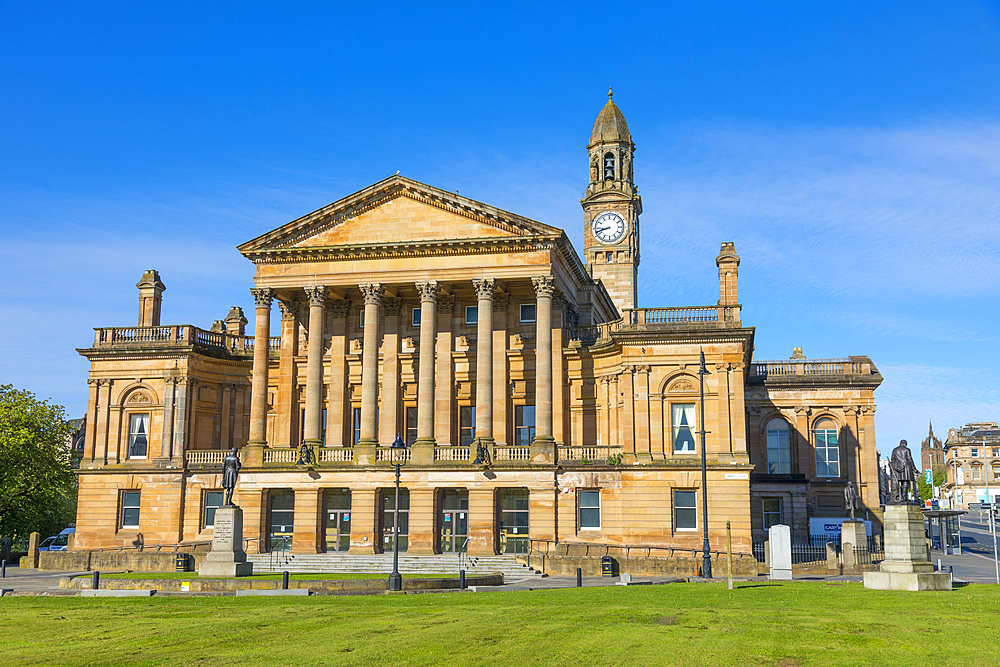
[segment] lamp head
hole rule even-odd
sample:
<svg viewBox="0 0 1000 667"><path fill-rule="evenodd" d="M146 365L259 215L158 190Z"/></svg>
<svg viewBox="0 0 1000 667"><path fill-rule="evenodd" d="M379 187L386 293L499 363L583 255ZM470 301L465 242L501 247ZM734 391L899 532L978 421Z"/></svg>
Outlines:
<svg viewBox="0 0 1000 667"><path fill-rule="evenodd" d="M396 449L405 449L406 445L404 441L398 433L396 437L391 446L391 448Z"/></svg>

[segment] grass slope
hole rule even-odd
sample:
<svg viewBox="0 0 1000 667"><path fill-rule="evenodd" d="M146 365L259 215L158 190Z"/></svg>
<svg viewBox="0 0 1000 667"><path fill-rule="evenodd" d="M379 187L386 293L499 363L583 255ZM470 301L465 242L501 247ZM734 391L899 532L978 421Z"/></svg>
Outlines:
<svg viewBox="0 0 1000 667"><path fill-rule="evenodd" d="M786 583L745 584L733 591L714 583L554 590L530 592L288 598L164 598L100 599L25 597L0 600L0 665L435 665L741 665L760 666L863 665L903 667L933 665L995 666L1000 652L996 607L1000 586L971 585L947 594L865 591L860 584Z"/></svg>

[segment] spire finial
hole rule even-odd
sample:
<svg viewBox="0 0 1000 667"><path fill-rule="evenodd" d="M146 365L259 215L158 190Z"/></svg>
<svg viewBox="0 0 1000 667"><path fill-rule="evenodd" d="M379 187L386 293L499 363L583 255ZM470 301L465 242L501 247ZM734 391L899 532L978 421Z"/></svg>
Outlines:
<svg viewBox="0 0 1000 667"><path fill-rule="evenodd" d="M609 85L609 91L608 93L609 101L611 101L613 96L612 88Z"/></svg>

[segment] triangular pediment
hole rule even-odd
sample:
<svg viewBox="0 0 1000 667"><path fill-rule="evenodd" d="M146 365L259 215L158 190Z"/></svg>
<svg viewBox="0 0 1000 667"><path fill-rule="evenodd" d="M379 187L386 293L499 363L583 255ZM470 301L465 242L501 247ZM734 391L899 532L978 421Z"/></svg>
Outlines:
<svg viewBox="0 0 1000 667"><path fill-rule="evenodd" d="M562 230L487 205L480 202L396 175L291 222L240 246L239 250L247 256L258 256L269 251L293 252L300 248L305 251L321 248L335 248L458 241L495 241L505 237L513 239L559 236Z"/></svg>

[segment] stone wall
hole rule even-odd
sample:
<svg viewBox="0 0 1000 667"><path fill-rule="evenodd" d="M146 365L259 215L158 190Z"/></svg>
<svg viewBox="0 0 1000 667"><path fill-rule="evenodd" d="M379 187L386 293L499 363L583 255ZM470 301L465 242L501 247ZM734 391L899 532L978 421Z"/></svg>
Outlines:
<svg viewBox="0 0 1000 667"><path fill-rule="evenodd" d="M38 570L57 571L123 571L146 572L175 572L176 556L185 553L188 557L188 568L196 570L202 559L208 555L208 545L202 548L179 552L167 551L83 551L43 552L39 554Z"/></svg>

